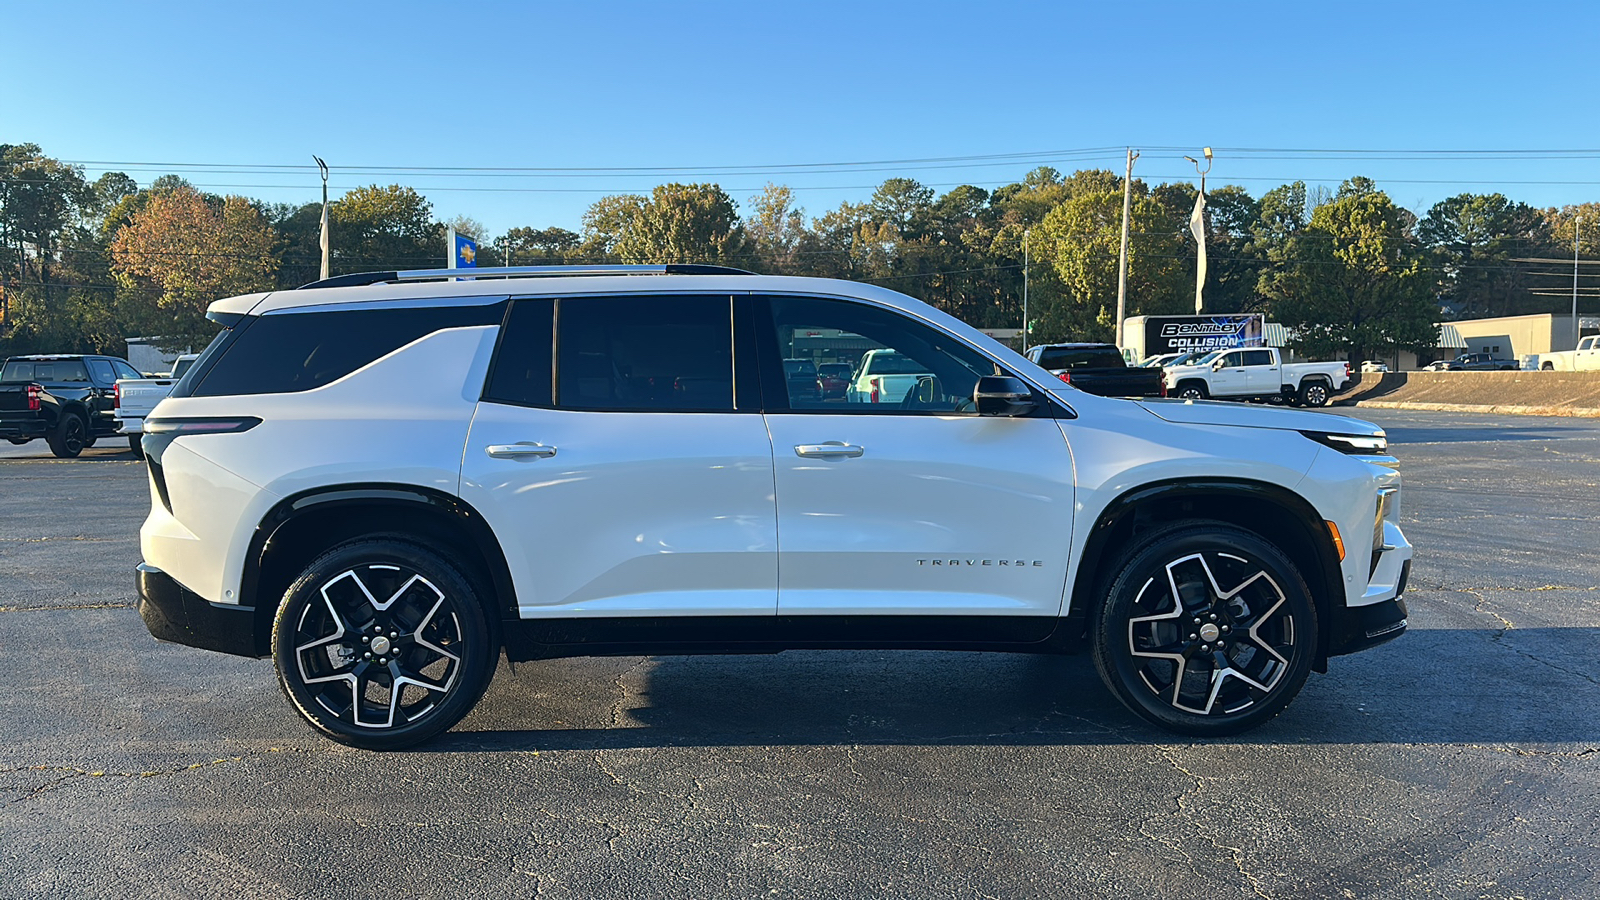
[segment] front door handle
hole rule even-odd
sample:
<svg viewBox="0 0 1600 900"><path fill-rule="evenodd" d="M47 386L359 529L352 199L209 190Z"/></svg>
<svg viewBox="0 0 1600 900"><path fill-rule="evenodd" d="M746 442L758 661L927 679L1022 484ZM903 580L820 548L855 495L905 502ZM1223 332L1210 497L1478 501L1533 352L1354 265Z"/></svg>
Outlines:
<svg viewBox="0 0 1600 900"><path fill-rule="evenodd" d="M862 456L865 448L837 441L829 441L821 444L808 444L796 445L795 451L799 457L846 457L853 458Z"/></svg>
<svg viewBox="0 0 1600 900"><path fill-rule="evenodd" d="M557 454L557 447L548 446L535 442L520 442L512 444L503 444L491 445L486 448L487 455L496 458L550 458Z"/></svg>

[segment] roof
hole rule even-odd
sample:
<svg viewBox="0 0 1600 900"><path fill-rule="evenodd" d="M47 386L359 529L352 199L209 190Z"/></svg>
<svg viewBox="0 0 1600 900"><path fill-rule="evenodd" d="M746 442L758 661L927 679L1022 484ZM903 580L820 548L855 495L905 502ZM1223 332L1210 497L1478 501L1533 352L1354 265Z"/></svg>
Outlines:
<svg viewBox="0 0 1600 900"><path fill-rule="evenodd" d="M1469 346L1454 325L1446 323L1439 326L1439 332L1436 346L1440 349L1465 349Z"/></svg>

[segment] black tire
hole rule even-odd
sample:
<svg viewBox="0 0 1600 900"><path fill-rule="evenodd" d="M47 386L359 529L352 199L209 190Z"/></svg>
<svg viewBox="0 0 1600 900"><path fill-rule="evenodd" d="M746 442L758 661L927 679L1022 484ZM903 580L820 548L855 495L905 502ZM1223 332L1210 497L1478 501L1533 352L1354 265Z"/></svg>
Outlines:
<svg viewBox="0 0 1600 900"><path fill-rule="evenodd" d="M1314 408L1327 406L1331 396L1331 388L1327 383L1320 380L1310 380L1302 383L1299 393L1299 399L1302 406Z"/></svg>
<svg viewBox="0 0 1600 900"><path fill-rule="evenodd" d="M1226 523L1192 520L1163 528L1145 538L1118 568L1092 632L1092 655L1097 669L1111 692L1134 713L1163 729L1208 738L1251 729L1278 715L1299 692L1310 671L1319 636L1315 606L1303 578L1288 557L1262 537Z"/></svg>
<svg viewBox="0 0 1600 900"><path fill-rule="evenodd" d="M77 458L87 445L87 427L82 417L74 413L68 413L61 416L56 425L47 435L47 442L54 456L61 458Z"/></svg>
<svg viewBox="0 0 1600 900"><path fill-rule="evenodd" d="M143 459L144 455L142 449L142 435L138 434L131 434L127 436L130 450L136 459Z"/></svg>
<svg viewBox="0 0 1600 900"><path fill-rule="evenodd" d="M1553 363L1546 362L1541 365L1541 370L1546 371L1554 371Z"/></svg>
<svg viewBox="0 0 1600 900"><path fill-rule="evenodd" d="M314 561L287 590L273 622L272 651L280 685L293 707L319 732L338 742L371 750L394 750L421 743L455 725L473 707L487 686L500 654L495 624L469 580L454 566L428 549L394 539L363 539L339 546Z"/></svg>
<svg viewBox="0 0 1600 900"><path fill-rule="evenodd" d="M1202 382L1191 381L1179 383L1174 396L1180 399L1191 400L1204 400L1209 398L1209 392L1207 386Z"/></svg>

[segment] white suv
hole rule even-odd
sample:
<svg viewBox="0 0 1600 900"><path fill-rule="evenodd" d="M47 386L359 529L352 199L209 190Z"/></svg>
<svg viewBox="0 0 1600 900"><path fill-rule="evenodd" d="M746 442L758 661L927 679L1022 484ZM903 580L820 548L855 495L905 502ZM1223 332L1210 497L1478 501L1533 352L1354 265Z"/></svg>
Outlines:
<svg viewBox="0 0 1600 900"><path fill-rule="evenodd" d="M803 648L905 648L1056 653L1088 648L1109 689L1136 714L1173 731L1202 736L1234 733L1274 717L1327 660L1400 635L1411 547L1397 526L1399 475L1378 427L1328 414L1206 403L1113 400L1079 392L973 328L927 305L877 286L694 266L654 266L400 272L336 278L300 289L219 300L209 314L226 328L144 424L153 503L141 533L140 614L156 638L274 661L284 693L303 717L331 739L372 749L410 746L454 725L482 695L502 650L514 661L568 656L771 652ZM923 373L898 402L857 403L791 387L784 360L854 362L875 349L909 357Z"/></svg>

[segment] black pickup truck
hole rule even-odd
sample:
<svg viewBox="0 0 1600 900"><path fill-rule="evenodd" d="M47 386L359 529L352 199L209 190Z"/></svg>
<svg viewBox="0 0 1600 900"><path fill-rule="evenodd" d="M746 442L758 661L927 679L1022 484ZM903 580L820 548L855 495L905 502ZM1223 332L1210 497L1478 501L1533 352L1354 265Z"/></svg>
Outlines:
<svg viewBox="0 0 1600 900"><path fill-rule="evenodd" d="M126 360L113 357L86 355L41 355L12 357L0 369L0 436L16 445L44 437L55 457L76 458L85 447L92 446L98 438L117 434L117 424L113 414L116 379L142 377Z"/></svg>
<svg viewBox="0 0 1600 900"><path fill-rule="evenodd" d="M1061 380L1089 393L1112 397L1161 397L1167 395L1161 368L1128 367L1118 349L1111 344L1095 343L1065 343L1040 345L1030 348L1025 355Z"/></svg>

